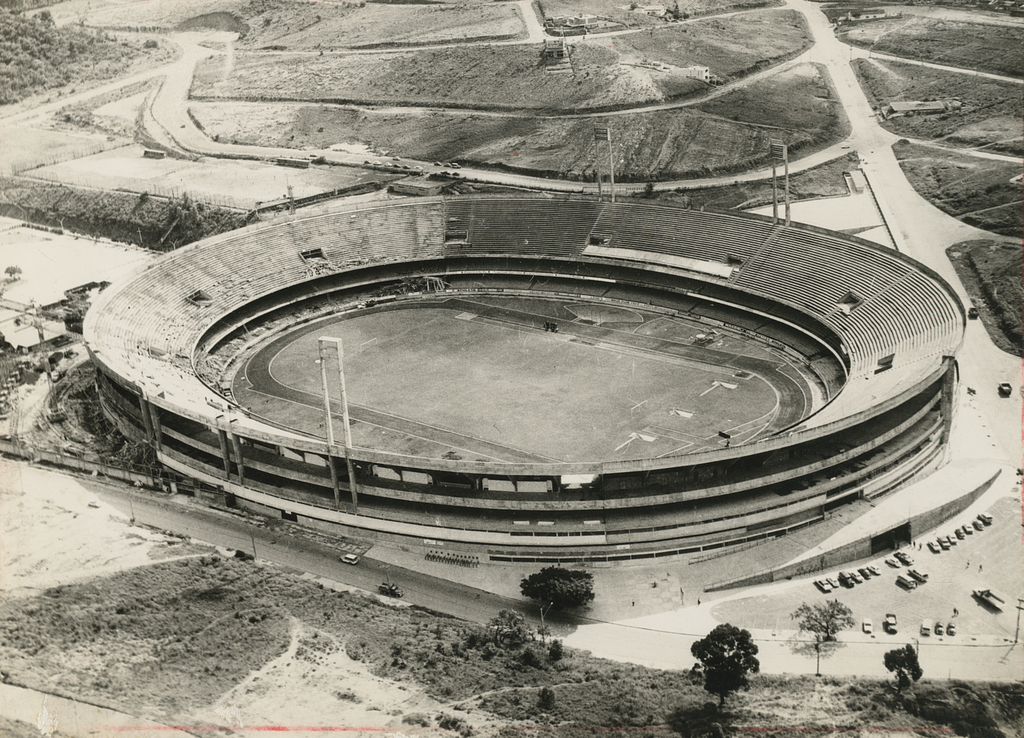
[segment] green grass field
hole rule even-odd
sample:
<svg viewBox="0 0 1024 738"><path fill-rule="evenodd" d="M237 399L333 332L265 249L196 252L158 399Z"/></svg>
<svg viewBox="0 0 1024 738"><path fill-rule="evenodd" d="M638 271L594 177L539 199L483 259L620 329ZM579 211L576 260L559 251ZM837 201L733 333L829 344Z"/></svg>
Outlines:
<svg viewBox="0 0 1024 738"><path fill-rule="evenodd" d="M419 308L378 310L341 320L324 321L261 348L244 373L258 392L288 399L304 409L287 412L288 422L300 425L301 415L318 419L321 385L316 346L319 336L337 337L344 342L346 379L355 445L435 457L450 449L465 457L512 460L527 454L535 460L582 461L621 458L647 458L723 447L718 431L729 431L737 444L765 434L777 414L781 377L773 370L781 362L756 344L722 336L706 349L692 346L694 336L705 331L698 323L621 310L616 323L571 322L574 316L595 317L592 306L548 300L497 300L432 302ZM557 318L559 333L544 332L543 322ZM236 393L245 397L247 382L236 376ZM269 366L269 375L252 367Z"/></svg>

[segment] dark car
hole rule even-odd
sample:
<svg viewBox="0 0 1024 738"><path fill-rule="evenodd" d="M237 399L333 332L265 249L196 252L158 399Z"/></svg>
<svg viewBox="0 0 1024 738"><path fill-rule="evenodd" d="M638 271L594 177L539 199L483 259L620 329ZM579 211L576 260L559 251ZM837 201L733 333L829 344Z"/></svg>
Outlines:
<svg viewBox="0 0 1024 738"><path fill-rule="evenodd" d="M1010 397L1012 393L1012 386L1008 383L999 383L997 390L1000 397Z"/></svg>

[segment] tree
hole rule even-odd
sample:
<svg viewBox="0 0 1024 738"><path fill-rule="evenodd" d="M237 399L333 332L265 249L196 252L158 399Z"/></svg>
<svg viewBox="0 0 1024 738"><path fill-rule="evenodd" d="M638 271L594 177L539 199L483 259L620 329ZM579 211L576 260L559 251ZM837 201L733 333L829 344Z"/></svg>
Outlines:
<svg viewBox="0 0 1024 738"><path fill-rule="evenodd" d="M726 695L748 685L747 674L759 672L758 649L749 632L727 623L718 626L704 638L691 645L691 653L700 663L694 667L704 675L704 690L719 695L719 707L723 706Z"/></svg>
<svg viewBox="0 0 1024 738"><path fill-rule="evenodd" d="M909 644L904 647L886 652L884 656L884 664L887 670L896 673L897 679L897 689L900 693L923 676L923 672L919 664L918 655L915 649Z"/></svg>
<svg viewBox="0 0 1024 738"><path fill-rule="evenodd" d="M4 272L10 281L17 281L22 273L21 267L15 265L7 266Z"/></svg>
<svg viewBox="0 0 1024 738"><path fill-rule="evenodd" d="M502 609L495 618L490 621L489 626L493 633L495 642L506 647L517 647L531 638L531 633L522 614L514 610L508 609Z"/></svg>
<svg viewBox="0 0 1024 738"><path fill-rule="evenodd" d="M791 614L791 618L798 621L800 631L812 634L814 638L813 646L816 657L816 675L820 677L820 661L823 653L828 656L835 650L836 636L841 630L855 626L855 622L852 616L852 611L845 605L836 600L810 605L803 603Z"/></svg>
<svg viewBox="0 0 1024 738"><path fill-rule="evenodd" d="M594 599L592 575L588 572L576 571L554 567L547 567L521 580L521 591L524 596L546 603L550 603L559 608L583 605Z"/></svg>
<svg viewBox="0 0 1024 738"><path fill-rule="evenodd" d="M539 691L538 708L544 711L549 711L554 708L556 700L554 691L549 687L545 686Z"/></svg>

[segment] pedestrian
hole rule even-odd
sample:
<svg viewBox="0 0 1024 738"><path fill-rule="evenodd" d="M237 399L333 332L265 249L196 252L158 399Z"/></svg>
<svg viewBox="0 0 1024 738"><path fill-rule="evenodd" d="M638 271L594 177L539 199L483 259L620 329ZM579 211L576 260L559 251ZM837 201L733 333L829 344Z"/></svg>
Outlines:
<svg viewBox="0 0 1024 738"><path fill-rule="evenodd" d="M635 606L635 601L632 601L632 605L630 606Z"/></svg>
<svg viewBox="0 0 1024 738"><path fill-rule="evenodd" d="M979 571L980 573L983 569L983 565L979 564Z"/></svg>
<svg viewBox="0 0 1024 738"><path fill-rule="evenodd" d="M698 597L697 604L699 607L701 603L701 601Z"/></svg>
<svg viewBox="0 0 1024 738"><path fill-rule="evenodd" d="M965 568L969 568L970 564L968 559L966 566L965 567Z"/></svg>

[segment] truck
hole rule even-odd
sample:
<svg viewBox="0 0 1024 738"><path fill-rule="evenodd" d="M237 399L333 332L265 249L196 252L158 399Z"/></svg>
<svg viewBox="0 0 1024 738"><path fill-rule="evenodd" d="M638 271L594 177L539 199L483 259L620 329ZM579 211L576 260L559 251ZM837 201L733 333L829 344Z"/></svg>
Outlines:
<svg viewBox="0 0 1024 738"><path fill-rule="evenodd" d="M393 583L385 582L379 585L379 591L380 593L391 597L400 598L405 594L398 585Z"/></svg>
<svg viewBox="0 0 1024 738"><path fill-rule="evenodd" d="M989 606L997 610L1002 610L1006 607L1007 600L1006 596L990 588L976 589L971 593L976 597Z"/></svg>

